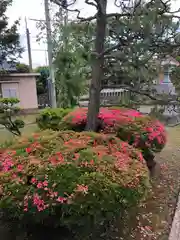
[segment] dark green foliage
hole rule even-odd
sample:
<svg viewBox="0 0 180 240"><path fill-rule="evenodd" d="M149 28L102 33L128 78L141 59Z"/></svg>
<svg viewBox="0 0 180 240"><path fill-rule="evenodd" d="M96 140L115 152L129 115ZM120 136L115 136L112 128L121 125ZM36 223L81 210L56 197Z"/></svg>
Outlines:
<svg viewBox="0 0 180 240"><path fill-rule="evenodd" d="M20 44L18 29L18 26L19 24L17 20L10 28L8 25L8 19L6 15L5 14L7 10L8 6L9 6L12 4L12 0L4 0L0 2L0 66L4 61L8 60L17 62L17 56L18 58L22 51L22 47L21 49Z"/></svg>
<svg viewBox="0 0 180 240"><path fill-rule="evenodd" d="M37 92L38 96L40 94L46 93L47 91L47 82L49 75L49 68L46 66L41 66L37 67L34 71L37 73L40 73L40 76L37 77Z"/></svg>
<svg viewBox="0 0 180 240"><path fill-rule="evenodd" d="M15 117L16 115L19 111L20 110L19 107L15 106L15 105L19 103L19 100L15 98L1 98L0 101L0 124L2 125L9 131L13 134L17 136L19 136L21 135L20 128L23 128L24 126L24 122L20 119L16 119Z"/></svg>
<svg viewBox="0 0 180 240"><path fill-rule="evenodd" d="M66 109L60 108L54 109L48 108L44 110L42 110L40 114L36 120L37 123L40 129L48 129L59 130L60 128L60 123L63 117L67 115L73 109Z"/></svg>
<svg viewBox="0 0 180 240"><path fill-rule="evenodd" d="M55 45L54 53L55 57L55 62L54 62L56 69L56 79L57 97L58 107L62 107L65 108L69 107L73 107L78 104L79 97L83 94L87 92L86 82L89 77L90 67L89 63L90 61L90 55L92 48L93 29L94 29L93 25L89 25L84 23L80 24L71 22L66 26L61 26L61 32L57 34L59 40ZM62 33L66 34L68 40L64 44L64 36Z"/></svg>
<svg viewBox="0 0 180 240"><path fill-rule="evenodd" d="M143 89L144 86L151 85L153 80L158 76L160 66L158 60L159 60L168 55L172 55L174 50L179 48L180 44L178 38L179 34L177 31L179 27L179 21L175 21L172 17L167 14L170 8L170 3L163 3L164 1L157 1L148 1L144 3L142 2L134 9L134 13L130 18L125 16L123 17L109 18L108 25L108 35L111 40L110 45L112 47L119 44L119 47L105 55L105 79L104 84L120 84L128 86L133 90L134 86L139 90Z"/></svg>
<svg viewBox="0 0 180 240"><path fill-rule="evenodd" d="M17 65L16 63L16 68L18 73L29 73L30 71L30 69L28 65L23 63L18 63Z"/></svg>

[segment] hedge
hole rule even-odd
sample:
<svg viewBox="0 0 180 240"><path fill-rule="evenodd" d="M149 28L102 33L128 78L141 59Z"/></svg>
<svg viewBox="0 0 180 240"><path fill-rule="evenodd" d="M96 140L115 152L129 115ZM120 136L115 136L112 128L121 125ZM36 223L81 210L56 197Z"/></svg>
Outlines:
<svg viewBox="0 0 180 240"><path fill-rule="evenodd" d="M126 143L113 136L103 134L91 133L78 133L69 131L59 132L46 131L27 139L21 139L17 142L7 149L1 149L0 176L0 205L1 211L5 211L7 216L22 222L27 218L36 223L51 224L55 226L63 225L71 229L78 227L79 231L84 230L86 236L90 236L94 229L97 229L107 222L120 215L131 206L136 206L142 198L144 198L150 185L148 171L144 160L141 153Z"/></svg>
<svg viewBox="0 0 180 240"><path fill-rule="evenodd" d="M42 110L36 120L37 123L39 128L43 130L47 129L58 130L59 130L59 125L63 117L67 115L70 111L73 111L70 109L57 108L53 109L51 108L47 108L43 110Z"/></svg>

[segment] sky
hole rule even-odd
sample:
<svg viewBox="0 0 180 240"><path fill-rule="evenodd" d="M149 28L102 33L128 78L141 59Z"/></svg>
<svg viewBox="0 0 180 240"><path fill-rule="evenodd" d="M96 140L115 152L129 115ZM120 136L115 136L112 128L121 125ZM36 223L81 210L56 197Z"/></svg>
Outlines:
<svg viewBox="0 0 180 240"><path fill-rule="evenodd" d="M30 33L31 40L32 56L33 67L36 67L40 65L47 65L48 60L47 59L47 53L46 49L47 49L46 43L44 43L42 39L41 43L36 41L36 37L39 33L39 29L37 29L36 25L36 21L30 20L33 19L43 20L45 19L44 12L44 0L13 0L13 2L12 6L8 8L7 14L9 18L9 24L11 25L15 20L20 19L20 26L19 28L21 44L25 49L25 51L22 56L21 62L28 64L28 58L26 38L25 20L25 16L27 18L27 22ZM84 16L90 16L94 14L95 10L94 8L84 3L84 0L77 0L77 4L73 7L81 10L81 15ZM108 12L113 12L118 11L118 9L114 7L114 0L108 0ZM172 10L180 8L180 0L172 0Z"/></svg>

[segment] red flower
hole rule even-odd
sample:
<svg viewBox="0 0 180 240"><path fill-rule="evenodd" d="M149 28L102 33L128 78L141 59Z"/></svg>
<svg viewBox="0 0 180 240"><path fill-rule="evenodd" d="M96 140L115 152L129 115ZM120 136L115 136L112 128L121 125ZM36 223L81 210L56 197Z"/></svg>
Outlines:
<svg viewBox="0 0 180 240"><path fill-rule="evenodd" d="M38 181L34 178L32 178L31 181L32 184L36 184L37 182Z"/></svg>
<svg viewBox="0 0 180 240"><path fill-rule="evenodd" d="M57 200L57 202L63 203L68 199L63 197L62 197L58 197Z"/></svg>
<svg viewBox="0 0 180 240"><path fill-rule="evenodd" d="M26 153L28 153L28 154L32 152L32 149L29 147L26 148Z"/></svg>
<svg viewBox="0 0 180 240"><path fill-rule="evenodd" d="M85 194L89 193L88 192L88 186L83 184L81 185L77 185L76 190L74 191L79 192L81 192Z"/></svg>
<svg viewBox="0 0 180 240"><path fill-rule="evenodd" d="M48 181L46 180L42 183L44 187L47 187L48 185Z"/></svg>
<svg viewBox="0 0 180 240"><path fill-rule="evenodd" d="M20 163L17 167L17 169L20 173L24 168L22 164L21 164Z"/></svg>

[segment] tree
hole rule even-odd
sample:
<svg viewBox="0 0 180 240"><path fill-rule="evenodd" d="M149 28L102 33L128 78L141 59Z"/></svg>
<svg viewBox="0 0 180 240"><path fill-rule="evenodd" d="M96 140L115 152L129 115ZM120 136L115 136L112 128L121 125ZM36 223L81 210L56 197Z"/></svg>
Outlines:
<svg viewBox="0 0 180 240"><path fill-rule="evenodd" d="M80 95L86 93L87 87L87 80L89 76L90 69L88 66L89 56L90 50L92 46L92 36L93 26L89 27L86 23L78 24L72 22L60 28L59 35L59 39L58 39L54 49L55 54L54 55L55 60L54 63L56 71L56 77L57 99L58 105L65 108L70 107L77 105ZM64 44L64 30L66 33L67 38Z"/></svg>
<svg viewBox="0 0 180 240"><path fill-rule="evenodd" d="M40 73L40 76L37 77L37 92L38 96L40 94L46 93L47 91L47 83L49 75L49 68L46 66L41 66L37 67L34 71L36 73Z"/></svg>
<svg viewBox="0 0 180 240"><path fill-rule="evenodd" d="M21 110L16 106L19 102L19 100L15 98L0 98L0 124L4 126L7 130L16 136L21 136L21 133L20 128L24 128L24 121L20 119L16 119L16 117L17 113Z"/></svg>
<svg viewBox="0 0 180 240"><path fill-rule="evenodd" d="M90 59L89 53L92 51L93 41L94 26L86 23L67 22L67 16L66 12L61 8L56 13L52 15L52 28L53 50L53 61L55 69L56 88L57 96L57 105L64 108L71 107L77 104L79 97L87 91L86 83L89 76L90 70L90 66L87 65ZM41 32L40 31L39 39L42 37L45 27L44 23L39 23L38 26Z"/></svg>
<svg viewBox="0 0 180 240"><path fill-rule="evenodd" d="M29 65L22 63L17 63L16 66L17 72L20 73L29 73L30 71Z"/></svg>
<svg viewBox="0 0 180 240"><path fill-rule="evenodd" d="M107 71L111 70L110 73L106 78L106 82L108 80L113 81L119 84L125 84L130 86L132 84L142 88L146 85L151 84L160 67L160 60L170 54L173 55L173 50L179 48L180 44L177 40L178 35L177 30L179 27L179 22L175 22L172 17L171 17L157 13L162 6L159 1L154 1L136 6L137 15L136 15L129 19L128 17L116 17L116 19L109 19L108 24L109 33L111 40L111 44L112 48L115 44L120 45L106 57L105 64L107 61ZM137 13L141 11L141 16ZM119 69L120 74L117 73Z"/></svg>
<svg viewBox="0 0 180 240"><path fill-rule="evenodd" d="M22 52L23 49L21 48L20 43L18 29L18 21L15 21L15 22L9 29L8 24L8 19L6 15L5 15L8 5L9 7L12 3L12 0L2 0L0 3L0 64L2 64L5 60L8 61L16 61Z"/></svg>
<svg viewBox="0 0 180 240"><path fill-rule="evenodd" d="M85 3L95 7L96 11L96 15L85 19L80 17L80 11L77 9L73 10L78 13L77 18L82 22L96 21L96 36L94 42L94 50L91 55L92 59L92 78L89 92L90 94L90 99L88 109L88 117L87 130L96 130L97 122L97 117L99 110L101 84L105 77L111 77L110 74L105 75L104 67L106 62L108 63L113 62L118 65L118 63L120 67L123 61L131 63L131 68L135 69L135 74L143 72L142 66L148 68L147 62L148 63L165 56L169 53L173 53L176 48L180 46L177 30L179 26L179 17L175 14L178 12L171 12L170 7L170 0L166 1L162 0L150 0L144 2L140 0L136 1L126 0L115 0L114 3L119 9L118 14L117 12L108 14L106 11L107 9L107 0L85 0ZM135 91L137 93L143 92L141 81L133 85L121 84L121 86L131 91ZM77 1L75 0L71 1L53 0L52 1L60 6L73 11L70 7ZM110 34L107 36L111 38L110 44L111 46L106 49L105 45L107 31ZM119 25L107 24L110 20L113 22L119 22ZM147 90L144 94L145 94L153 98ZM132 54L131 60L125 58ZM138 56L136 53L138 48ZM117 37L114 39L114 34Z"/></svg>

